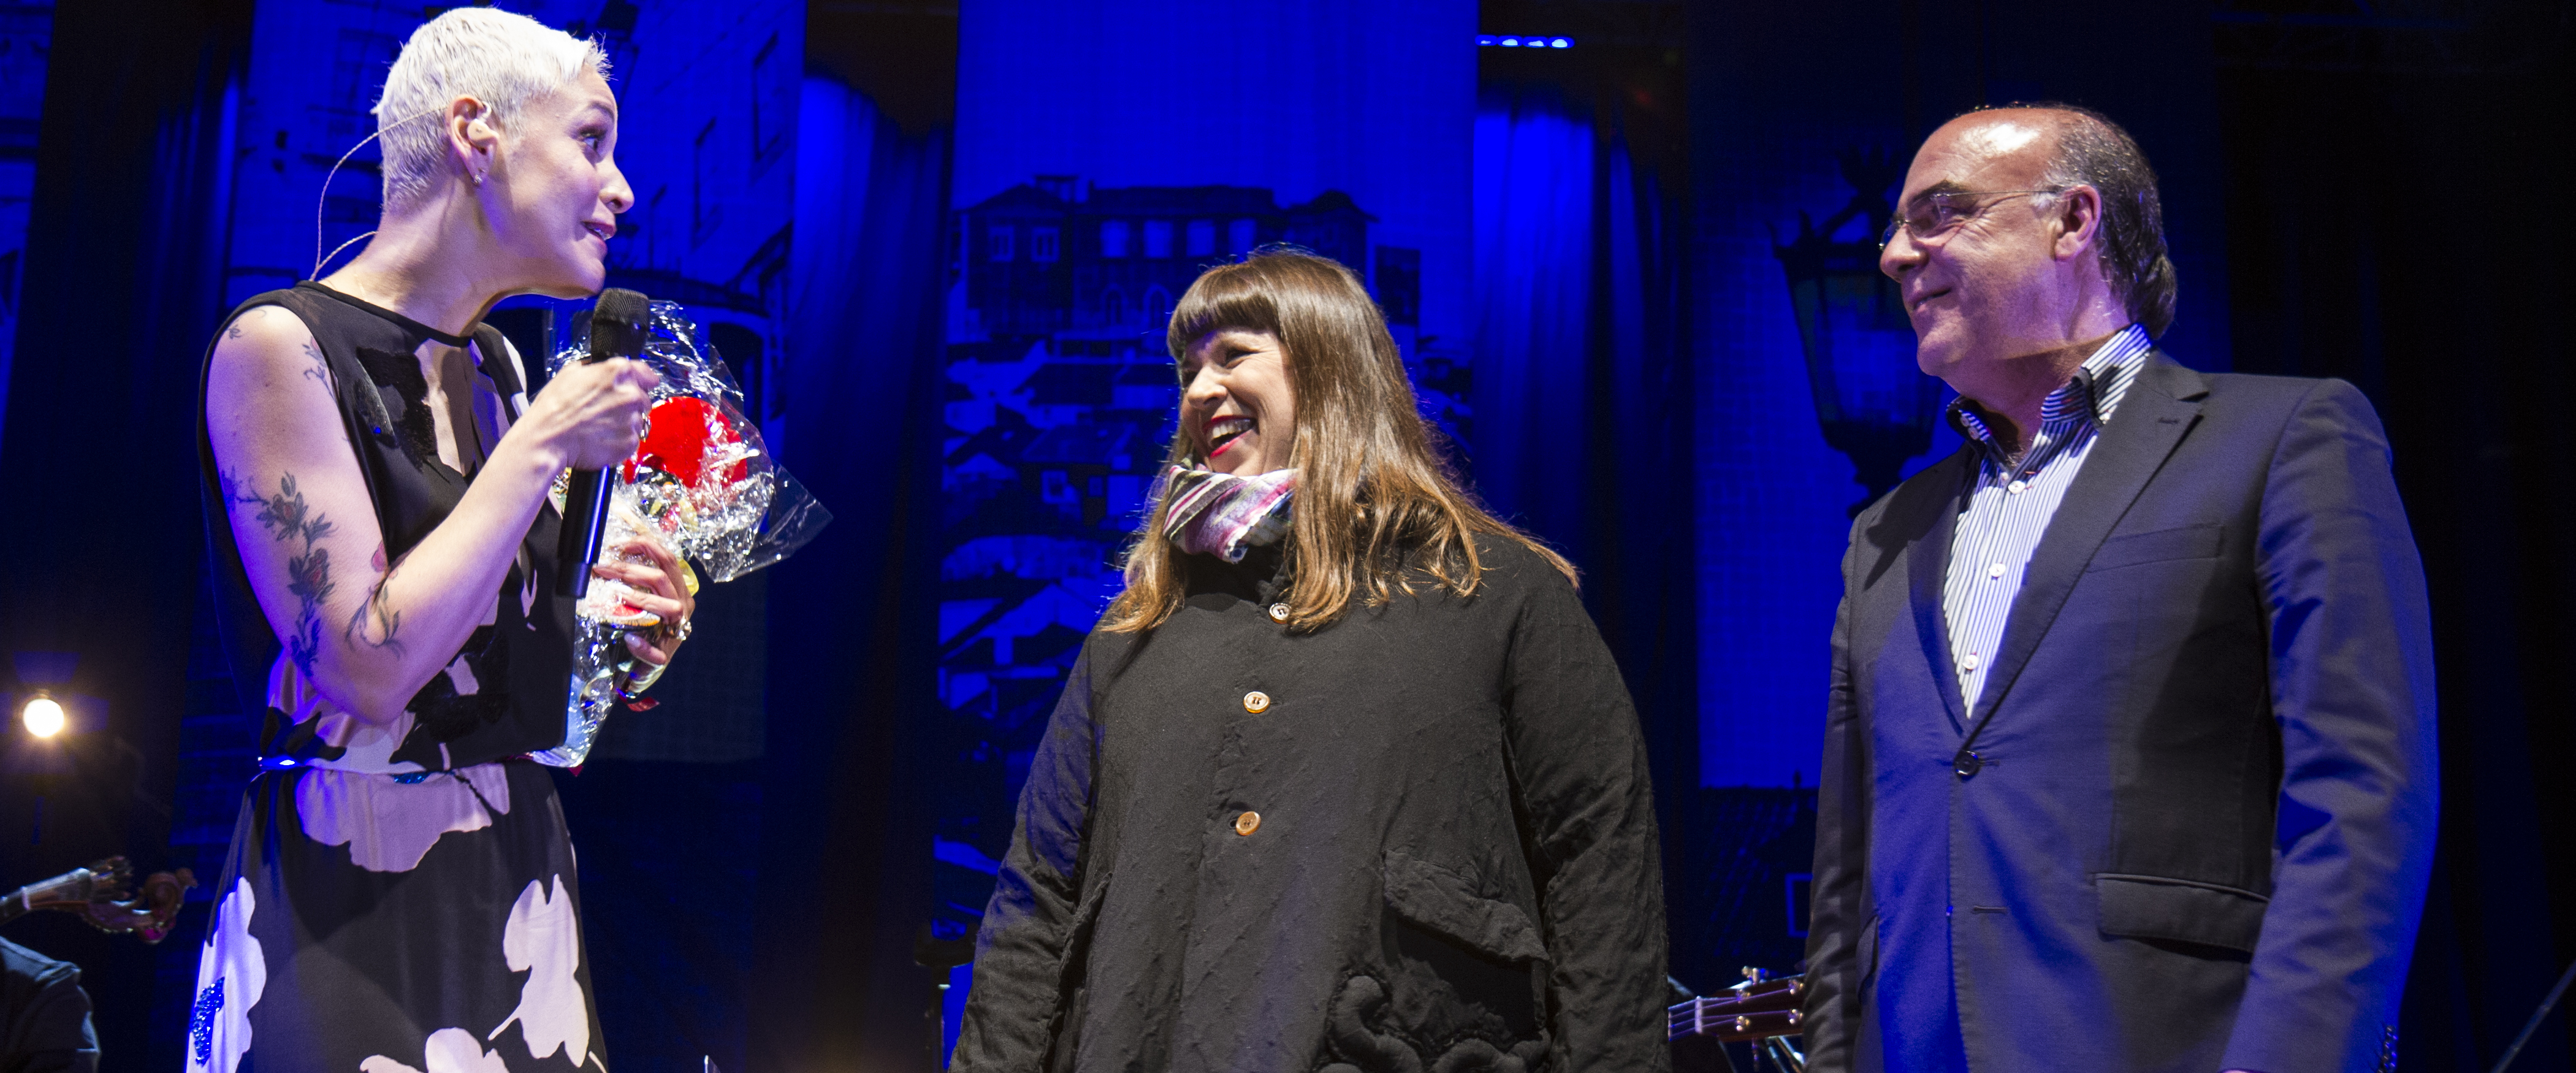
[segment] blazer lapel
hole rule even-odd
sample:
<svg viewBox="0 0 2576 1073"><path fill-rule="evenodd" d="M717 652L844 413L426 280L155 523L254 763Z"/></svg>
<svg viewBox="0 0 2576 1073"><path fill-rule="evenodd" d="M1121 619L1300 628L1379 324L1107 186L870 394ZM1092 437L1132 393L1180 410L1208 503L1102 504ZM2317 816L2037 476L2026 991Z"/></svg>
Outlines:
<svg viewBox="0 0 2576 1073"><path fill-rule="evenodd" d="M2104 539L2192 426L2207 392L2206 381L2197 373L2152 350L2136 380L2090 450L2082 468L2050 520L2008 616L1999 651L1977 706L1967 748L1999 707Z"/></svg>
<svg viewBox="0 0 2576 1073"><path fill-rule="evenodd" d="M1907 547L1907 566L1911 608L1923 648L1953 732L1965 732L1966 722L1957 670L1951 655L1945 616L1945 579L1960 506L1960 497L1974 471L1974 450L1965 448L1917 477L1923 486L1920 503L1891 503L1891 509L1903 505L1912 513L1930 513L1930 518L1907 518L1907 530L1920 533Z"/></svg>

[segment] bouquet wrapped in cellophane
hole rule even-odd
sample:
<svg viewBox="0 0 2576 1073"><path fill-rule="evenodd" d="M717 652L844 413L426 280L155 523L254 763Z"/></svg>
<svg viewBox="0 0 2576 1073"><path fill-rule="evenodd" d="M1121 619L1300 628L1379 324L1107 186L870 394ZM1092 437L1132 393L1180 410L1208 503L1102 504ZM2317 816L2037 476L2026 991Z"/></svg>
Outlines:
<svg viewBox="0 0 2576 1073"><path fill-rule="evenodd" d="M702 333L676 302L652 301L642 360L663 378L652 391L649 428L634 454L611 473L610 510L599 560L604 563L640 534L655 534L694 568L688 585L694 593L699 578L721 584L783 559L814 537L832 516L770 456L757 423L744 414L742 393ZM631 694L658 673L636 665L622 638L628 631L661 627L661 619L634 602L635 591L620 581L594 575L577 607L565 742L532 758L552 766L577 766L585 760L606 717L622 701L649 708ZM589 352L586 327L547 360L550 374ZM555 503L561 509L566 486L558 481Z"/></svg>

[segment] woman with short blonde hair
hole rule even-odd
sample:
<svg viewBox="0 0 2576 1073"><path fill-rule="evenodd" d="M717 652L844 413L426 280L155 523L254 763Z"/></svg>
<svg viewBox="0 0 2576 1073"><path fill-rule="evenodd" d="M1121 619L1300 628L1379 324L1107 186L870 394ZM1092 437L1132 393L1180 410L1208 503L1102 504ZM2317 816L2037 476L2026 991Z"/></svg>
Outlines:
<svg viewBox="0 0 2576 1073"><path fill-rule="evenodd" d="M1481 509L1439 458L1380 313L1348 269L1302 252L1266 252L1202 274L1174 311L1167 340L1184 388L1166 479L1127 560L1127 587L1085 643L1030 770L1015 832L984 920L956 1070L1441 1071L1662 1068L1665 938L1652 800L1636 713L1561 558Z"/></svg>
<svg viewBox="0 0 2576 1073"><path fill-rule="evenodd" d="M588 296L604 284L606 244L633 195L613 160L619 112L597 48L516 14L463 7L423 25L406 44L375 112L387 145L382 229L345 269L244 302L211 344L204 370L199 452L224 639L246 712L258 713L259 772L247 788L199 966L188 1049L190 1071L342 1073L607 1068L580 935L578 874L549 773L528 759L565 741L573 616L553 577L558 516L548 492L566 468L605 469L633 452L656 376L633 360L568 366L529 399L524 361L482 317L505 295ZM684 569L665 546L648 541L617 548L619 561L595 572L628 584L663 626L626 638L635 664L623 687L640 690L672 656L693 609Z"/></svg>

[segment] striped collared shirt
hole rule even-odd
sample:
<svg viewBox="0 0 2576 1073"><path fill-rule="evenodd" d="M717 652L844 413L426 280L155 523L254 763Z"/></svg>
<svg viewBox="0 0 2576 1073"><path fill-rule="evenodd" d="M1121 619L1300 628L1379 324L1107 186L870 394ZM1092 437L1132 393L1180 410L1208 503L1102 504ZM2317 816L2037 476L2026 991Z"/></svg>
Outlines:
<svg viewBox="0 0 2576 1073"><path fill-rule="evenodd" d="M1945 582L1944 609L1952 655L1967 710L1974 711L2028 564L2060 502L2145 361L2150 342L2143 327L2132 325L2109 339L2088 358L2070 380L2042 401L2040 426L2028 438L2029 448L2016 465L1966 398L1956 400L1949 411L1954 425L1980 452L1978 476L1956 525Z"/></svg>

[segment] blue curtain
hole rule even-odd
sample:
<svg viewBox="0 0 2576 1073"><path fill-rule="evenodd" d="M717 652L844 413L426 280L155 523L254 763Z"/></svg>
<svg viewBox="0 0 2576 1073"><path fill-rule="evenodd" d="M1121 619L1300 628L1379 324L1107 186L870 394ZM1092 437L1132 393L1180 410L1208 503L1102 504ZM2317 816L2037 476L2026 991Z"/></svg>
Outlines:
<svg viewBox="0 0 2576 1073"><path fill-rule="evenodd" d="M751 1018L752 1068L921 1068L926 1059L921 1020L934 985L912 959L914 933L929 917L930 819L914 774L925 769L915 728L935 709L933 595L938 486L935 415L944 276L940 254L950 154L948 127L907 131L860 93L828 77L807 77L801 97L787 361L779 379L787 411L780 452L836 519L818 540L775 569L771 582L770 720L764 778L764 892L749 894L753 902L782 897L797 906L761 932Z"/></svg>
<svg viewBox="0 0 2576 1073"><path fill-rule="evenodd" d="M1689 857L1687 809L1699 783L1695 586L1691 534L1694 444L1691 370L1680 346L1685 324L1682 229L1660 169L1631 152L1617 91L1585 94L1561 84L1494 81L1482 88L1475 128L1473 313L1476 327L1466 444L1478 490L1496 511L1563 552L1582 570L1582 592L1634 695L1649 744L1669 863Z"/></svg>
<svg viewBox="0 0 2576 1073"><path fill-rule="evenodd" d="M1539 533L1579 560L1584 539L1581 498L1593 281L1595 136L1590 119L1552 88L1521 89L1490 88L1481 95L1474 128L1473 217L1475 347L1468 448L1476 486L1497 513Z"/></svg>
<svg viewBox="0 0 2576 1073"><path fill-rule="evenodd" d="M1681 356L1682 234L1659 174L1632 157L1616 111L1576 99L1556 85L1487 85L1475 126L1473 302L1476 327L1466 447L1477 488L1492 508L1562 551L1583 570L1586 599L1619 657L1651 730L1669 730L1667 747L1692 734L1689 521L1692 444L1688 364Z"/></svg>

